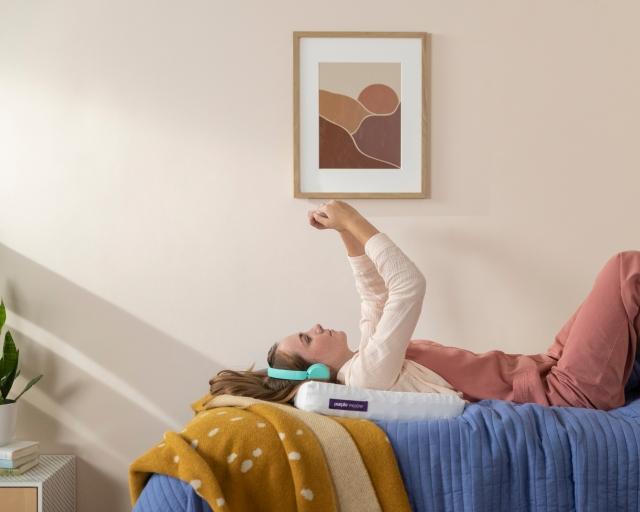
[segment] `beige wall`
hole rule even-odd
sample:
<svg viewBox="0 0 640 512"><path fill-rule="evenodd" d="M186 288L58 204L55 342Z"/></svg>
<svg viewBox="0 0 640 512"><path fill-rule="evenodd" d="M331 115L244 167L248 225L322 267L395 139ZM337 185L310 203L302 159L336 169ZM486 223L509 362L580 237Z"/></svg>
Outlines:
<svg viewBox="0 0 640 512"><path fill-rule="evenodd" d="M383 2L161 2L8 0L0 4L0 291L9 309L9 321L22 351L25 378L43 371L45 378L20 401L19 437L41 440L44 452L78 454L80 511L127 510L127 465L190 415L189 404L208 390L208 378L222 367L264 363L265 350L277 338L319 322L357 339L359 304L341 241L335 232L317 232L306 225L306 211L322 201L292 199L292 30L428 31L432 33L432 198L425 200L351 200L352 204L395 241L424 271L428 284L423 314L414 335L478 351L542 352L591 287L596 272L613 252L639 248L640 182L638 143L640 110L638 2L439 1Z"/></svg>

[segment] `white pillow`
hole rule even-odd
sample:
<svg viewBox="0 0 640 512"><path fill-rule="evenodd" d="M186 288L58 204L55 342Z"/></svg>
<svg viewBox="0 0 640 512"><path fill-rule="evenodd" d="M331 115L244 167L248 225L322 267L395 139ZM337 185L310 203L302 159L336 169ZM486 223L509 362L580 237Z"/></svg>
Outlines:
<svg viewBox="0 0 640 512"><path fill-rule="evenodd" d="M295 406L300 409L330 415L375 419L380 420L417 420L450 418L462 414L466 402L458 396L433 393L426 393L374 390L317 381L307 381L300 386L294 400Z"/></svg>

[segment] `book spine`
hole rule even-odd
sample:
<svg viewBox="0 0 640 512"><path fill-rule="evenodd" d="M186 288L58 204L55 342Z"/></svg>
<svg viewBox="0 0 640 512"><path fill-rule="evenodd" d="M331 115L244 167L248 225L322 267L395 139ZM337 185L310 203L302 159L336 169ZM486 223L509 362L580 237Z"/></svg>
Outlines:
<svg viewBox="0 0 640 512"><path fill-rule="evenodd" d="M4 451L0 450L0 459L11 460L18 459L37 452L39 447L34 446L25 449L12 452Z"/></svg>
<svg viewBox="0 0 640 512"><path fill-rule="evenodd" d="M33 463L27 463L24 467L8 469L0 469L0 476L12 476L21 475L32 468L38 464L35 460Z"/></svg>
<svg viewBox="0 0 640 512"><path fill-rule="evenodd" d="M15 476L23 474L23 470L18 468L14 468L16 469L0 469L0 476Z"/></svg>
<svg viewBox="0 0 640 512"><path fill-rule="evenodd" d="M39 454L33 454L13 460L4 459L0 459L0 469L12 469L35 460L39 460Z"/></svg>

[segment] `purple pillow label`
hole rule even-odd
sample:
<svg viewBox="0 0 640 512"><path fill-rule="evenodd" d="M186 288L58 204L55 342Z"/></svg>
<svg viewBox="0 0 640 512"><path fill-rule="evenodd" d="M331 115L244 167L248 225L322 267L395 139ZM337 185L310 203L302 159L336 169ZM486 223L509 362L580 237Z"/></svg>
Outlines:
<svg viewBox="0 0 640 512"><path fill-rule="evenodd" d="M348 410L355 411L368 411L368 401L361 401L338 399L329 399L329 408L332 409Z"/></svg>

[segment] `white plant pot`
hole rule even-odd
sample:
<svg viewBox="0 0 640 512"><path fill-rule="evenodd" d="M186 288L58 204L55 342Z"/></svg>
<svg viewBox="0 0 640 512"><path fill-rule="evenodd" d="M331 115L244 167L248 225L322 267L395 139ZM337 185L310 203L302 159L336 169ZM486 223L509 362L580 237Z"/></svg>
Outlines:
<svg viewBox="0 0 640 512"><path fill-rule="evenodd" d="M7 444L14 440L16 427L17 413L17 402L12 402L12 403L0 405L0 446Z"/></svg>

